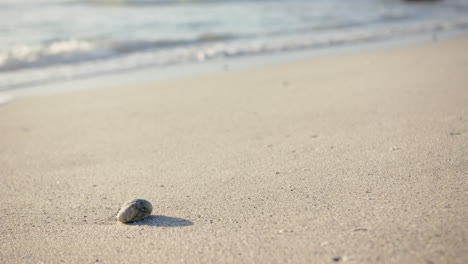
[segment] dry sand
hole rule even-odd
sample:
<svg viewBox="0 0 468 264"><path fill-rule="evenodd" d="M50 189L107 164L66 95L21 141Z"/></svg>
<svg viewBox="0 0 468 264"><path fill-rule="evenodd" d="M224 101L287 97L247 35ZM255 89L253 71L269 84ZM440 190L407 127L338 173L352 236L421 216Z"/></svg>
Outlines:
<svg viewBox="0 0 468 264"><path fill-rule="evenodd" d="M114 88L23 98L0 106L0 263L269 263L468 263L468 37L442 42L324 58L240 72L231 72L155 83L150 85ZM115 217L121 205L130 198L142 198L153 202L153 217L134 225L117 224Z"/></svg>

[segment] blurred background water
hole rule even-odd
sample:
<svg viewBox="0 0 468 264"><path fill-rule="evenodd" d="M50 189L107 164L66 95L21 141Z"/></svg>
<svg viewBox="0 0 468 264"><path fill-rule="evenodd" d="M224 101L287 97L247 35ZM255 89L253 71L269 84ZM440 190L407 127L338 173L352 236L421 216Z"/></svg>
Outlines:
<svg viewBox="0 0 468 264"><path fill-rule="evenodd" d="M410 3L396 0L191 0L0 0L0 90L4 90L60 80L152 67L161 67L192 62L268 53L284 52L290 50L309 49L401 38L414 35L468 29L468 0L452 0Z"/></svg>

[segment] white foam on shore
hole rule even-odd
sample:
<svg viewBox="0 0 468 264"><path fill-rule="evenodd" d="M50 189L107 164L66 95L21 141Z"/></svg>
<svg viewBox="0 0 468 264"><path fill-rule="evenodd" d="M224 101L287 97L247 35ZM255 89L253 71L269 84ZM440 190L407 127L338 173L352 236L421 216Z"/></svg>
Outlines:
<svg viewBox="0 0 468 264"><path fill-rule="evenodd" d="M4 94L0 94L0 105L5 104L14 100L14 97L12 95Z"/></svg>

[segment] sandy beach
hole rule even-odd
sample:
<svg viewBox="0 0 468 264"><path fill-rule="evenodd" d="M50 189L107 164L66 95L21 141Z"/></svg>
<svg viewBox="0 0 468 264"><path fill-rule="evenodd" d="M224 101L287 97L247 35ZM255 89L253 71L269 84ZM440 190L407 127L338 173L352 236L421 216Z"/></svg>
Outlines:
<svg viewBox="0 0 468 264"><path fill-rule="evenodd" d="M0 106L0 263L362 263L468 263L468 37L446 41L320 58L250 70L221 73L139 85L19 98ZM114 217L126 199L145 198L154 205L153 216L131 225L119 224Z"/></svg>

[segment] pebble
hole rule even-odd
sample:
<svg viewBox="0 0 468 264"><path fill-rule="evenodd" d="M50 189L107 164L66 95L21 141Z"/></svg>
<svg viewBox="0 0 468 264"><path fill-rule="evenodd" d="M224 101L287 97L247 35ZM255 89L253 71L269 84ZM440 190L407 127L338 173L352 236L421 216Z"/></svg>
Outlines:
<svg viewBox="0 0 468 264"><path fill-rule="evenodd" d="M341 259L341 257L335 257L331 259L335 262L339 262Z"/></svg>
<svg viewBox="0 0 468 264"><path fill-rule="evenodd" d="M368 229L366 228L357 228L352 230L353 232L364 231L368 231Z"/></svg>
<svg viewBox="0 0 468 264"><path fill-rule="evenodd" d="M117 220L123 223L133 222L138 221L143 219L151 214L153 208L150 202L146 200L142 199L133 199L135 200L130 200L124 203L121 208L117 216Z"/></svg>

